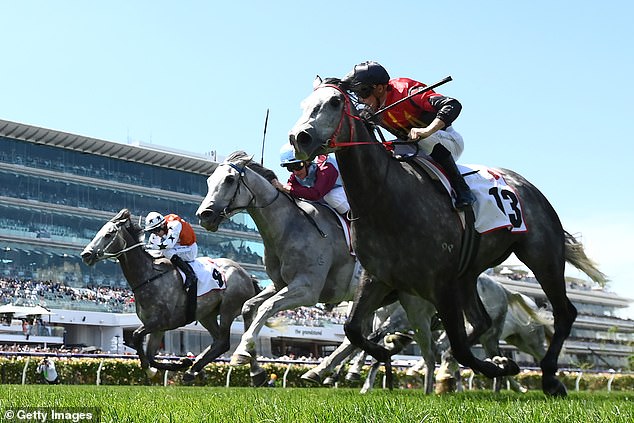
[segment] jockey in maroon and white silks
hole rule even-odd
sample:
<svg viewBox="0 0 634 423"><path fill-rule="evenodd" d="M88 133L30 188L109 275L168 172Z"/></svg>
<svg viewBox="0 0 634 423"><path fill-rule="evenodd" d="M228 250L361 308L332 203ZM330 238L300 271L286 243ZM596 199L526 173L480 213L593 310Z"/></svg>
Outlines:
<svg viewBox="0 0 634 423"><path fill-rule="evenodd" d="M312 163L295 159L293 147L289 144L282 146L280 154L280 165L286 168L291 174L286 184L278 188L295 197L313 201L319 201L327 204L339 213L343 215L349 211L349 204L343 186L336 161L333 157L326 155L319 155Z"/></svg>

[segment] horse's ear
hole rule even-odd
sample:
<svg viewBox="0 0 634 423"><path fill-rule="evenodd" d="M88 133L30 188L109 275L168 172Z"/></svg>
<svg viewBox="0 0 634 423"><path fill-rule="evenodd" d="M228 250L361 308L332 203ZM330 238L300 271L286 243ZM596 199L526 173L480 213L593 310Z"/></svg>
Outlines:
<svg viewBox="0 0 634 423"><path fill-rule="evenodd" d="M323 82L322 78L318 75L317 74L313 82L313 89L317 89L322 83Z"/></svg>

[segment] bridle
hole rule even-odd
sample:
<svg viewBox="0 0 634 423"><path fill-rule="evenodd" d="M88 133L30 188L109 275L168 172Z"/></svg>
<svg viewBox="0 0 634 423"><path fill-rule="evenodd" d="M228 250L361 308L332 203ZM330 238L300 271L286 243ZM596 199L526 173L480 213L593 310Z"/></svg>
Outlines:
<svg viewBox="0 0 634 423"><path fill-rule="evenodd" d="M371 121L372 118L368 119L356 115L351 112L351 102L350 97L340 86L333 84L322 84L314 90L327 87L332 88L341 93L344 100L344 106L342 110L338 125L332 135L326 140L328 147L332 148L339 147L347 147L361 145L367 145L380 144L388 150L392 151L397 144L412 144L416 146L416 155L419 149L418 140L412 140L402 141L400 140L386 141L380 131L378 133L382 141L372 140L374 141L362 141L352 142L354 134L354 129L353 120L361 121L364 124L370 124L375 125ZM342 130L345 115L348 117L349 129L349 142L339 143L336 140L339 136ZM379 113L375 113L372 117L376 116ZM396 159L401 161L404 159Z"/></svg>
<svg viewBox="0 0 634 423"><path fill-rule="evenodd" d="M248 162L242 167L241 167L233 163L223 163L226 164L238 172L238 180L236 184L236 188L230 200L225 208L220 212L221 217L226 218L230 216L235 212L242 209L249 208L263 209L269 206L279 198L280 191L276 190L276 194L274 198L265 205L257 206L257 196L246 182L245 177L249 162ZM241 186L244 186L251 195L251 198L246 206L231 208L230 207L234 202L238 195Z"/></svg>
<svg viewBox="0 0 634 423"><path fill-rule="evenodd" d="M342 147L346 147L358 145L376 144L376 141L368 141L352 142L354 135L354 124L353 120L357 120L363 122L364 124L368 123L366 120L352 113L351 112L351 101L348 94L340 87L334 84L323 84L314 89L315 90L328 87L336 90L341 93L344 100L344 107L342 107L341 115L337 126L332 135L327 140L327 144L329 148ZM343 127L344 119L346 115L348 119L349 133L349 142L343 143L339 143L335 140L339 137Z"/></svg>
<svg viewBox="0 0 634 423"><path fill-rule="evenodd" d="M115 236L114 235L112 239L103 249L96 251L97 261L108 259L115 259L127 252L133 249L144 245L144 242L140 242L131 246L127 247L127 241L120 235L121 227L113 223L117 229ZM117 239L122 239L124 246L122 250L112 253L108 252L108 250L113 244Z"/></svg>
<svg viewBox="0 0 634 423"><path fill-rule="evenodd" d="M128 247L127 242L120 234L122 227L112 222L117 229L115 235L109 243L102 249L96 252L97 260L95 261L100 261L106 259L115 259L119 257L123 254L136 248L144 245L144 242L139 242ZM143 281L135 286L132 286L130 282L132 292L134 293L143 286L171 272L171 268L166 271L155 275ZM117 239L121 239L123 241L124 245L123 249L113 253L107 252L109 248Z"/></svg>

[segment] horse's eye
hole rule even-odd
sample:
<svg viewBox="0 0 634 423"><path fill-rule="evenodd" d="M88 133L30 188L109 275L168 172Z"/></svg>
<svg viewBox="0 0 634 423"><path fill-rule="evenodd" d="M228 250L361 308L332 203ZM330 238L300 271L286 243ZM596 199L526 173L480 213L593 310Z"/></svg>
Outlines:
<svg viewBox="0 0 634 423"><path fill-rule="evenodd" d="M233 175L227 175L225 179L225 183L229 184L233 184L235 180L235 176Z"/></svg>
<svg viewBox="0 0 634 423"><path fill-rule="evenodd" d="M113 236L113 233L109 232L105 234L104 238L109 239Z"/></svg>
<svg viewBox="0 0 634 423"><path fill-rule="evenodd" d="M341 100L338 96L334 96L329 99L329 104L333 107L337 108L341 104Z"/></svg>

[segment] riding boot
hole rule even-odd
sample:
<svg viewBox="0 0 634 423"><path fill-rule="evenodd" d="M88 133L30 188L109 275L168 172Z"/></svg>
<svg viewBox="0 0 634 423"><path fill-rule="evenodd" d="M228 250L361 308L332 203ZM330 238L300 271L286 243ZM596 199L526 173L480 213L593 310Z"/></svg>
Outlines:
<svg viewBox="0 0 634 423"><path fill-rule="evenodd" d="M196 286L197 281L197 277L191 265L177 255L173 255L170 259L173 265L182 271L185 275L186 279L184 285L184 289L189 290L191 286Z"/></svg>
<svg viewBox="0 0 634 423"><path fill-rule="evenodd" d="M185 280L184 289L187 291L186 320L188 324L196 319L197 301L197 285L198 279L190 264L177 255L173 255L171 259L172 264L179 269L182 270L185 275Z"/></svg>
<svg viewBox="0 0 634 423"><path fill-rule="evenodd" d="M455 203L455 208L461 210L470 207L476 200L476 199L464 179L450 153L445 147L440 144L437 144L432 151L431 156L437 163L441 165L446 174L451 185L456 194Z"/></svg>

